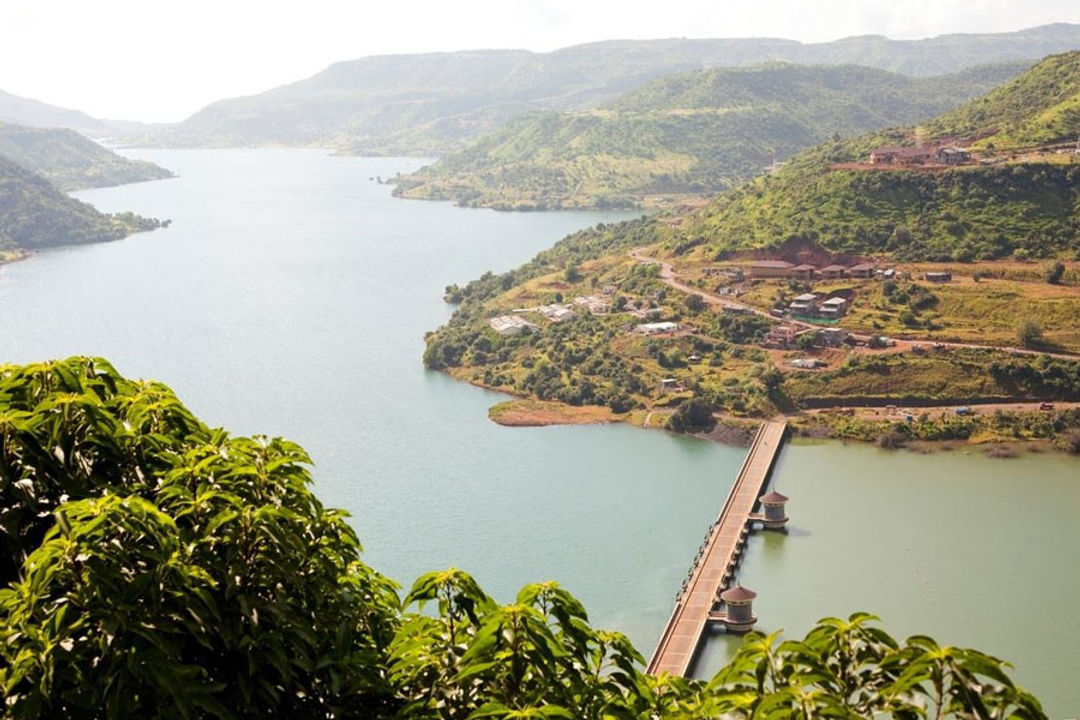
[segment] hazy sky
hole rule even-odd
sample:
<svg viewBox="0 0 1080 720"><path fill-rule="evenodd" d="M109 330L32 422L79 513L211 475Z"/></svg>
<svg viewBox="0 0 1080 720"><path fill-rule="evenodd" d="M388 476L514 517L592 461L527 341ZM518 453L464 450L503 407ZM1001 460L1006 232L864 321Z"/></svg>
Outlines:
<svg viewBox="0 0 1080 720"><path fill-rule="evenodd" d="M578 43L617 38L774 36L816 42L857 34L882 34L895 38L919 38L946 33L1009 31L1051 22L1080 22L1080 0L649 0L289 0L0 0L0 89L87 112L98 117L161 121L179 120L213 100L260 91L313 74L334 61L374 54L479 48L512 47L541 51Z"/></svg>

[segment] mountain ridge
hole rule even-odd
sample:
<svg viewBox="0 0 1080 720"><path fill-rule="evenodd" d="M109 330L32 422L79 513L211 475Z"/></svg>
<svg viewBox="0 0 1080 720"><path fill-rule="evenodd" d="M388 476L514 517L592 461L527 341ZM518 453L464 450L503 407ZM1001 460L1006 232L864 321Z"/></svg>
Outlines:
<svg viewBox="0 0 1080 720"><path fill-rule="evenodd" d="M463 205L516 209L635 207L644 203L671 202L688 195L711 195L761 173L766 165L833 136L848 136L892 125L919 122L989 90L1028 68L1026 62L995 65L932 78L913 78L862 66L807 66L773 62L756 66L699 70L657 79L631 90L596 110L528 114L482 136L469 146L399 180L395 193L406 198L453 200Z"/></svg>
<svg viewBox="0 0 1080 720"><path fill-rule="evenodd" d="M849 39L813 44L781 39L687 39L603 41L540 53L517 50L492 50L416 55L373 56L338 62L310 77L254 95L217 101L171 128L130 139L136 144L193 147L249 145L317 145L357 154L408 153L418 155L442 154L528 110L570 110L596 107L634 86L663 75L716 66L740 66L778 59L797 63L840 64L857 60L865 65L919 76L955 72L974 65L1042 57L1050 53L1080 47L1080 25L1056 24L1007 33L959 34L919 40Z"/></svg>

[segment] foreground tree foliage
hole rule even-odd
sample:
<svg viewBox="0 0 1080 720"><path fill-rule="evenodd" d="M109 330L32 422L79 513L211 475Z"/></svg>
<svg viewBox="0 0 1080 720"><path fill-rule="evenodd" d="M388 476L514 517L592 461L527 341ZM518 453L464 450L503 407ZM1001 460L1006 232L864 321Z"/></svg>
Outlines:
<svg viewBox="0 0 1080 720"><path fill-rule="evenodd" d="M0 689L6 718L481 718L980 718L1045 718L1037 700L1011 682L1003 662L976 651L941 646L921 635L900 644L879 628L871 615L824 619L801 641L781 641L777 635L750 634L730 665L708 682L644 675L641 656L623 635L591 628L583 605L554 583L528 585L510 605L493 601L468 574L454 569L421 576L400 603L394 585L360 561L360 545L341 512L324 509L311 493L308 456L293 443L262 438L235 438L201 424L163 385L125 380L103 360L78 359L0 370L0 500L2 507L4 589L0 590Z"/></svg>

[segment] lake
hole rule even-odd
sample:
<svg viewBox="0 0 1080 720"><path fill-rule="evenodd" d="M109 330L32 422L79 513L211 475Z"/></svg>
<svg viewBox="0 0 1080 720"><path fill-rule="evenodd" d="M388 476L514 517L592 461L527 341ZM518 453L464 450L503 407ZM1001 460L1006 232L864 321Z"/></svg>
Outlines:
<svg viewBox="0 0 1080 720"><path fill-rule="evenodd" d="M516 266L575 229L628 216L614 213L503 213L397 199L371 178L414 170L422 160L385 158L340 158L305 150L130 151L181 174L178 179L78 193L104 211L128 210L174 220L171 228L113 243L54 250L0 269L0 359L17 363L76 354L104 355L125 374L165 381L203 420L238 432L283 435L302 443L315 460L316 492L325 503L350 510L370 564L406 585L421 572L455 565L472 572L489 592L505 602L526 582L557 579L584 601L595 624L625 631L647 656L668 616L675 593L745 454L736 448L622 426L504 428L487 421L486 409L503 398L422 368L423 334L447 320L451 310L440 301L445 285ZM1040 695L1055 715L1080 710L1078 630L1071 613L1080 584L1075 517L1080 510L1079 466L1069 458L1046 455L998 461L955 453L924 456L828 443L787 447L777 468L776 485L791 498L792 533L753 536L739 577L757 592L761 628L802 632L818 617L864 609L881 614L896 635L927 631L943 642L978 647L1015 661L1019 681ZM710 641L698 672L707 672L728 657L731 638Z"/></svg>

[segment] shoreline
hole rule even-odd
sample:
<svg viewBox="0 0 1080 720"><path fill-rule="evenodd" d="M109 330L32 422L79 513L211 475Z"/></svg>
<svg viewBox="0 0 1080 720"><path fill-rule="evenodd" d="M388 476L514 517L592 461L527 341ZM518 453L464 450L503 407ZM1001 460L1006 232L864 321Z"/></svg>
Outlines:
<svg viewBox="0 0 1080 720"><path fill-rule="evenodd" d="M637 409L620 415L603 406L573 406L562 403L512 395L509 399L492 405L488 411L489 420L505 427L546 427L562 425L594 425L624 423L644 430L662 430L688 437L739 447L748 447L757 426L767 418L740 418L715 414L716 426L708 432L687 433L669 429L664 421L669 413L654 409ZM976 452L1000 459L1014 458L1021 452L1031 453L1054 452L1070 455L1074 454L1053 439L1045 437L1006 437L1002 435L977 434L967 438L948 438L933 440L911 438L894 445L840 431L824 422L814 422L826 414L819 411L788 414L783 416L791 425L794 440L828 440L923 453L964 451L969 454ZM877 430L883 435L905 421L899 416L877 417L878 408L860 408L865 429ZM1025 410L1019 412L1039 416L1047 411ZM1063 403L1062 408L1080 407L1079 403ZM501 392L506 391L469 382L474 385ZM933 410L945 413L949 408L939 407ZM836 413L828 413L832 418L843 417ZM1033 402L1024 407L1038 406Z"/></svg>

